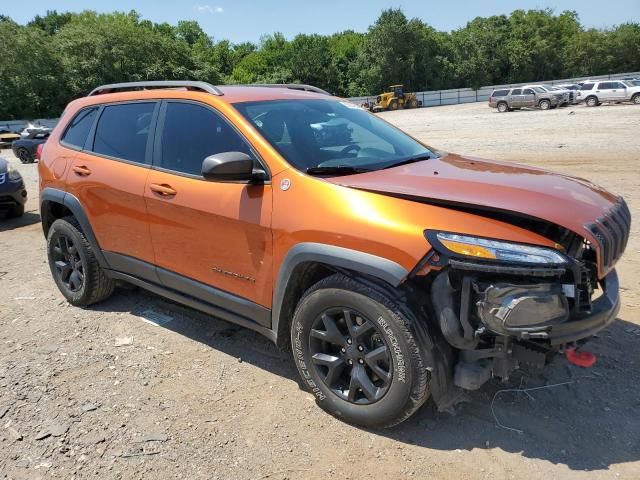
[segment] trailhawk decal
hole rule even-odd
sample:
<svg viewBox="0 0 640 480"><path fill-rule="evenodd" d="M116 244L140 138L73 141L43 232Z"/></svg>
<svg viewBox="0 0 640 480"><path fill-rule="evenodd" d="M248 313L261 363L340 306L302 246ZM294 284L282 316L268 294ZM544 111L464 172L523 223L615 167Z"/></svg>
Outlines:
<svg viewBox="0 0 640 480"><path fill-rule="evenodd" d="M302 347L302 339L301 341L303 327L300 322L296 322L296 336L294 340L294 347L296 360L300 368L303 379L309 386L316 397L321 401L326 399L326 397L312 378L305 361L301 347Z"/></svg>
<svg viewBox="0 0 640 480"><path fill-rule="evenodd" d="M386 320L381 316L376 320L385 333L388 338L391 345L392 353L396 359L395 373L399 382L406 383L406 366L403 354L399 345L398 340L389 326Z"/></svg>

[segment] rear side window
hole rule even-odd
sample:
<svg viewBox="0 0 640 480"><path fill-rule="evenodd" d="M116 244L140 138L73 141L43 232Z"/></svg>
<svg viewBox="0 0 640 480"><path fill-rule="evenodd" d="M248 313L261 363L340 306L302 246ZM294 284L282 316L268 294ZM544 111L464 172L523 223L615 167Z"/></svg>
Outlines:
<svg viewBox="0 0 640 480"><path fill-rule="evenodd" d="M522 89L514 89L511 93L511 95L521 95L522 93Z"/></svg>
<svg viewBox="0 0 640 480"><path fill-rule="evenodd" d="M592 90L594 86L594 84L583 84L580 89L581 90Z"/></svg>
<svg viewBox="0 0 640 480"><path fill-rule="evenodd" d="M162 132L160 153L157 166L166 169L183 173L200 176L203 162L206 157L220 153L233 151L242 152L253 156L249 147L242 137L218 114L209 108L199 105L190 103L168 102Z"/></svg>
<svg viewBox="0 0 640 480"><path fill-rule="evenodd" d="M598 87L600 89L610 89L614 88L614 83L612 82L601 82Z"/></svg>
<svg viewBox="0 0 640 480"><path fill-rule="evenodd" d="M87 138L95 119L97 112L97 108L88 108L80 111L73 119L70 123L62 139L64 143L74 147L83 148L86 142Z"/></svg>
<svg viewBox="0 0 640 480"><path fill-rule="evenodd" d="M507 96L509 92L509 90L497 90L493 92L492 96L498 97Z"/></svg>
<svg viewBox="0 0 640 480"><path fill-rule="evenodd" d="M93 152L137 163L145 163L145 154L152 116L156 103L150 102L148 103L138 103L111 105L105 107L97 123L93 148Z"/></svg>

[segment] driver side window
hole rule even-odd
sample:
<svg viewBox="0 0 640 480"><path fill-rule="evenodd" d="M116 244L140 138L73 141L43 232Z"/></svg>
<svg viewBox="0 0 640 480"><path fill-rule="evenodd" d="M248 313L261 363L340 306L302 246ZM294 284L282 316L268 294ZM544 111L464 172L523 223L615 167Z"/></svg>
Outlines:
<svg viewBox="0 0 640 480"><path fill-rule="evenodd" d="M234 151L242 152L252 156L251 149L244 139L229 124L225 119L211 109L202 105L182 102L167 102L159 145L156 142L156 148L160 147L155 156L154 165L161 168L186 174L200 176L203 161L206 157L220 153Z"/></svg>

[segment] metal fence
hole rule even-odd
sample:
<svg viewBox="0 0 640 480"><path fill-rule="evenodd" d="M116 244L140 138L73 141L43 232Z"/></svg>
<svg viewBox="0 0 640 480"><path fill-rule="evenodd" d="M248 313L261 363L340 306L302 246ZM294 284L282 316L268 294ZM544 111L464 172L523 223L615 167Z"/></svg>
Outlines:
<svg viewBox="0 0 640 480"><path fill-rule="evenodd" d="M478 102L486 102L493 91L498 88L508 88L521 86L529 84L537 84L554 85L574 83L586 80L600 80L619 79L629 77L640 78L640 72L633 72L629 73L625 73L585 77L534 82L487 86L482 87L477 90L469 88L416 92L417 98L425 107L432 106L453 105L458 104ZM349 98L350 101L359 105L366 102L371 103L376 102L376 95L364 97L355 97Z"/></svg>

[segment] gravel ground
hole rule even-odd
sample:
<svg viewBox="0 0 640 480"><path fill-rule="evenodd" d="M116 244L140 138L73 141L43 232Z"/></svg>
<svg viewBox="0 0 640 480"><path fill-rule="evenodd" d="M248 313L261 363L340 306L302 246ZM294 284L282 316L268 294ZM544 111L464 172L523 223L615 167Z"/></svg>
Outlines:
<svg viewBox="0 0 640 480"><path fill-rule="evenodd" d="M618 321L588 345L599 358L595 368L580 369L559 358L541 374L516 375L507 386L492 382L470 396L470 402L458 407L456 416L438 413L430 403L403 425L388 431L363 430L339 422L317 408L311 396L298 388L295 369L287 357L259 335L173 304L141 290L121 290L108 301L87 309L71 308L57 291L48 270L38 212L36 165L22 165L6 150L1 153L23 172L29 189L28 213L20 220L0 220L0 476L4 478L161 478L218 479L378 478L481 479L490 478L637 479L640 475L640 348L640 242L636 220L626 254L620 266L623 305ZM573 107L544 112L528 111L499 114L480 103L382 114L385 118L439 149L537 165L591 179L625 196L636 218L640 208L640 108L633 106ZM524 393L498 391L561 384Z"/></svg>

